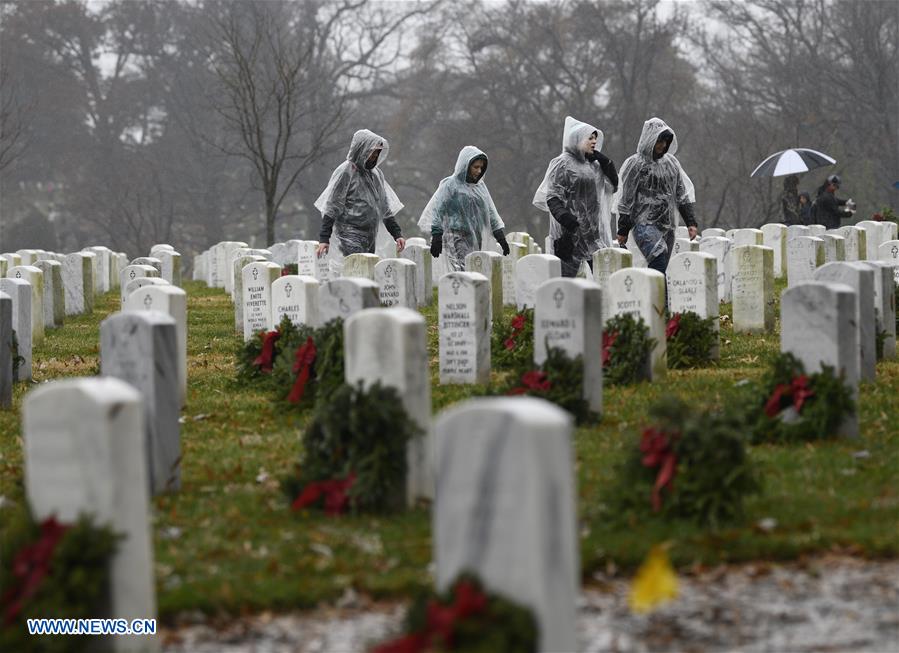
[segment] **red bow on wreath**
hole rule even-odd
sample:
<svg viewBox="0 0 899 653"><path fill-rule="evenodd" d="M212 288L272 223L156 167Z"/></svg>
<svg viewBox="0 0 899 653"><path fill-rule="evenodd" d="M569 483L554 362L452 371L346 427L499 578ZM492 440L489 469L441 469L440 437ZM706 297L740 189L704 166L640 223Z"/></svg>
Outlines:
<svg viewBox="0 0 899 653"><path fill-rule="evenodd" d="M280 337L280 332L276 330L267 332L262 337L262 349L260 355L253 361L253 365L260 367L261 371L266 372L271 372L273 363L274 351L275 344Z"/></svg>
<svg viewBox="0 0 899 653"><path fill-rule="evenodd" d="M815 395L809 387L809 378L805 375L800 375L792 380L790 384L778 384L775 388L771 396L766 403L764 410L766 415L771 419L781 412L781 405L784 398L792 398L792 404L796 411L800 412L806 400Z"/></svg>
<svg viewBox="0 0 899 653"><path fill-rule="evenodd" d="M41 531L40 539L36 542L25 546L18 552L13 560L12 572L19 582L8 589L2 597L2 604L6 606L5 615L5 621L8 625L13 622L23 607L23 603L36 593L42 581L49 571L52 558L56 547L68 528L56 521L55 517L50 517L42 522L40 527Z"/></svg>
<svg viewBox="0 0 899 653"><path fill-rule="evenodd" d="M661 490L670 485L675 475L677 466L677 458L672 446L674 436L670 436L662 430L651 427L647 427L642 434L640 449L643 454L642 463L646 468L659 468L652 492L652 509L657 512L661 509Z"/></svg>
<svg viewBox="0 0 899 653"><path fill-rule="evenodd" d="M506 350L511 350L515 348L516 342L518 336L524 328L527 320L523 314L517 314L511 321L510 325L511 325L512 332L509 338L504 341L504 346Z"/></svg>
<svg viewBox="0 0 899 653"><path fill-rule="evenodd" d="M552 385L546 373L538 370L533 370L524 373L521 378L522 385L515 388L509 391L508 395L518 395L525 394L530 390L541 392L546 392L550 390Z"/></svg>
<svg viewBox="0 0 899 653"><path fill-rule="evenodd" d="M678 333L680 327L681 315L680 313L675 313L672 317L667 323L665 332L666 340L671 338Z"/></svg>
<svg viewBox="0 0 899 653"><path fill-rule="evenodd" d="M310 336L303 345L297 349L293 370L297 375L296 379L290 393L287 398L290 403L299 403L302 398L311 373L311 368L316 358L317 351L312 337Z"/></svg>
<svg viewBox="0 0 899 653"><path fill-rule="evenodd" d="M456 586L454 603L449 606L442 605L435 601L429 601L427 608L426 624L424 630L381 645L373 649L372 653L424 653L441 640L443 648L451 650L453 637L457 622L469 616L484 612L488 604L487 596L481 592L469 581L461 581Z"/></svg>
<svg viewBox="0 0 899 653"><path fill-rule="evenodd" d="M349 492L357 477L352 471L346 479L332 479L312 482L306 485L300 494L292 503L291 510L297 511L314 503L324 496L324 504L326 515L334 516L345 512L349 505Z"/></svg>
<svg viewBox="0 0 899 653"><path fill-rule="evenodd" d="M602 364L604 368L609 365L611 361L611 349L618 337L618 331L614 332L603 332L602 339Z"/></svg>

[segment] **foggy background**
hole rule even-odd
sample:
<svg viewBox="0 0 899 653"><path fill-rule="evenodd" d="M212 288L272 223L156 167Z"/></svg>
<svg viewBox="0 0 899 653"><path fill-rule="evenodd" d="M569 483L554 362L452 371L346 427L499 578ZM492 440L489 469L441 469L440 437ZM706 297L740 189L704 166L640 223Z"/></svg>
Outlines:
<svg viewBox="0 0 899 653"><path fill-rule="evenodd" d="M676 130L680 160L696 186L699 227L754 227L781 219L781 179L749 179L750 172L768 154L794 145L818 149L838 159L837 165L802 175L799 188L813 194L828 173L844 177L839 195L857 200L859 221L885 206L899 207L899 192L891 187L899 177L899 2L800 0L662 3L651 0L463 2L276 1L104 2L26 0L0 3L0 252L29 247L64 252L99 243L140 256L156 243L168 243L187 256L222 240L244 240L257 247L292 238L316 239L321 217L311 205L346 152L354 130L368 127L390 140L390 158L382 169L406 207L398 217L405 236L420 235L415 223L441 178L450 175L460 147L474 143L491 157L486 182L509 231L526 230L543 242L547 218L530 204L550 159L560 152L563 120L569 114L605 131L604 151L619 166L634 150L644 119L658 115Z"/></svg>

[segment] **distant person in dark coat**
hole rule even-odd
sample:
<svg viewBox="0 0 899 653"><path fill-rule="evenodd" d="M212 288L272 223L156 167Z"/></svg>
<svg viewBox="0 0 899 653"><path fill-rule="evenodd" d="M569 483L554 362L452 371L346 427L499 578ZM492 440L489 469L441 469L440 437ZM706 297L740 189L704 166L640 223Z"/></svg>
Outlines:
<svg viewBox="0 0 899 653"><path fill-rule="evenodd" d="M784 224L790 226L804 224L800 219L800 213L798 183L799 177L795 173L784 177L783 184L782 205Z"/></svg>
<svg viewBox="0 0 899 653"><path fill-rule="evenodd" d="M835 197L835 193L842 183L839 175L830 175L818 190L818 195L814 204L813 217L814 223L823 225L828 229L835 229L841 227L841 219L853 217L855 204L851 199L843 199Z"/></svg>
<svg viewBox="0 0 899 653"><path fill-rule="evenodd" d="M799 195L799 214L800 224L804 225L808 225L812 224L812 203L810 195L807 191L802 191Z"/></svg>

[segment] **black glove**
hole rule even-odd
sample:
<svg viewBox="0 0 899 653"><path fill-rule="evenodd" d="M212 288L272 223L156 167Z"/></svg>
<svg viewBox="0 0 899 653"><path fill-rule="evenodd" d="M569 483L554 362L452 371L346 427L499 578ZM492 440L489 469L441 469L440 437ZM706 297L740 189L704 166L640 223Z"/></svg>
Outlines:
<svg viewBox="0 0 899 653"><path fill-rule="evenodd" d="M508 256L510 253L510 249L505 237L503 229L498 229L492 232L494 237L500 246L502 250L504 256Z"/></svg>
<svg viewBox="0 0 899 653"><path fill-rule="evenodd" d="M430 252L433 258L438 258L442 251L442 235L432 235L432 238L430 248Z"/></svg>
<svg viewBox="0 0 899 653"><path fill-rule="evenodd" d="M570 259L573 255L574 249L574 240L570 232L565 232L562 236L554 240L553 245L553 251L554 255L561 259L566 260Z"/></svg>
<svg viewBox="0 0 899 653"><path fill-rule="evenodd" d="M561 224L564 229L569 232L575 232L578 228L578 221L572 214L565 210L556 217L557 221Z"/></svg>

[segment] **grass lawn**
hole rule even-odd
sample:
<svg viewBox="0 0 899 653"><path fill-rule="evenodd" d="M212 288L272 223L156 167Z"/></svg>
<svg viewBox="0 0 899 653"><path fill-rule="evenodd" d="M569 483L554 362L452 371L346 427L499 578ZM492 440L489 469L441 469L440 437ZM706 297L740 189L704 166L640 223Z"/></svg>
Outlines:
<svg viewBox="0 0 899 653"><path fill-rule="evenodd" d="M192 282L186 284L189 300L189 390L182 428L182 490L176 495L157 497L152 502L159 615L164 619L183 609L230 613L309 607L340 596L348 586L375 596L399 596L430 583L430 511L424 506L393 517L327 517L318 513L292 514L277 481L290 470L297 456L300 431L307 417L275 406L267 393L235 386L233 356L242 339L233 332L233 311L225 292ZM721 362L715 369L670 372L665 382L605 390L605 412L601 425L577 430L575 443L581 536L581 560L585 579L596 569L632 569L655 542L670 541L672 558L678 566L758 559L786 559L833 549L869 556L899 555L899 361L878 363L878 383L860 386L861 439L804 445L752 447L751 454L763 470L764 492L749 502L745 521L714 533L686 523L639 522L625 525L610 523L602 502L614 468L641 430L646 406L662 395L675 394L701 409L724 406L739 381L760 376L767 359L778 351L779 335L737 336L727 324L722 326ZM117 291L100 297L93 315L68 320L63 328L51 331L34 352L34 381L98 373L99 321L120 307ZM17 385L13 410L0 411L0 495L6 498L0 514L1 521L24 506L22 445L19 411L26 386ZM424 311L429 321L433 401L436 410L478 392L477 386L441 387L437 382L437 332L433 308ZM773 529L758 528L758 521L768 518L777 523ZM866 449L867 457L852 454Z"/></svg>

